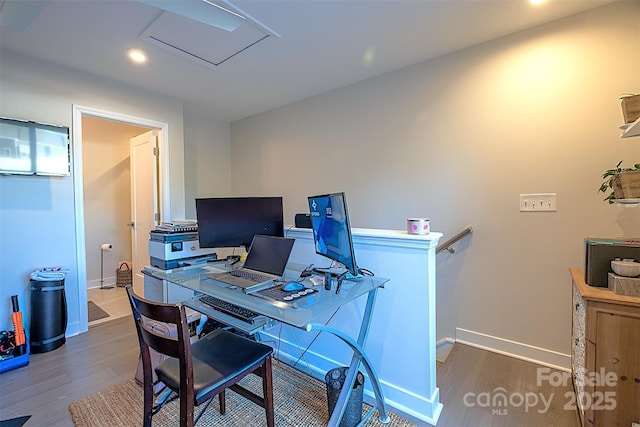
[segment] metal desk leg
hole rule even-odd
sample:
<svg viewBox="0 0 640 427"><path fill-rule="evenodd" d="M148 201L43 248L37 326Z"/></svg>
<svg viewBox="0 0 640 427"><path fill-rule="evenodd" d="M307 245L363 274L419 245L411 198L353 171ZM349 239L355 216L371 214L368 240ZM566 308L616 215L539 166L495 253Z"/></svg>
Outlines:
<svg viewBox="0 0 640 427"><path fill-rule="evenodd" d="M383 423L389 423L390 419L386 409L386 405L377 375L374 370L370 360L363 349L368 336L377 290L377 288L369 292L367 302L360 329L357 342L340 330L321 324L311 324L306 327L309 332L314 329L328 332L339 338L348 345L350 346L354 353L352 359L344 384L329 422L328 426L337 426L342 419L349 398L351 393L360 364L362 363L372 384L376 400L376 406L380 415L380 421ZM366 419L371 415L370 413L364 418Z"/></svg>

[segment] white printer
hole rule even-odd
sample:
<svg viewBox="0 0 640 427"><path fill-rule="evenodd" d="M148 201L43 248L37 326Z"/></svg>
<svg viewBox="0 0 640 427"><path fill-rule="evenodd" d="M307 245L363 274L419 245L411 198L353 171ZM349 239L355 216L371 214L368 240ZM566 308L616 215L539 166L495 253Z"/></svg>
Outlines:
<svg viewBox="0 0 640 427"><path fill-rule="evenodd" d="M197 232L192 231L182 232L177 232L162 230L154 230L150 232L150 239L148 245L148 250L151 266L165 270L203 263L217 259L216 248L200 248Z"/></svg>

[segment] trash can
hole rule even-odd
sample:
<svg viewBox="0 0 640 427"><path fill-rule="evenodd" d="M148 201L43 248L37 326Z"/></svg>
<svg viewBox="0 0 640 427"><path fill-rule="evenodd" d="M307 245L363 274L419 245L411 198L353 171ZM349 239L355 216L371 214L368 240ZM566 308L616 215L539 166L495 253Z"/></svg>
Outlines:
<svg viewBox="0 0 640 427"><path fill-rule="evenodd" d="M363 396L364 386L364 375L358 371L355 382L341 421L339 427L351 427L355 426L361 421L362 415ZM330 417L335 407L341 391L346 379L346 375L348 371L349 367L338 367L328 371L325 377L328 405L328 412Z"/></svg>
<svg viewBox="0 0 640 427"><path fill-rule="evenodd" d="M44 353L57 349L65 343L65 335L67 324L67 308L64 287L64 279L56 280L41 280L32 278L30 281L30 326L29 333L31 353Z"/></svg>

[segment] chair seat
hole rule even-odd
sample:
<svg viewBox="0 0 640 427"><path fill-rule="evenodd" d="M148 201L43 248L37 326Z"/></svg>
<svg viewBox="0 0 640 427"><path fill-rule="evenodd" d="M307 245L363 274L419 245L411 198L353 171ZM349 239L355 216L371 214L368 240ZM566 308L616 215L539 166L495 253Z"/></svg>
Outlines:
<svg viewBox="0 0 640 427"><path fill-rule="evenodd" d="M271 355L273 349L266 345L244 338L225 330L219 329L208 334L191 344L193 364L194 390L196 406L212 397L207 395L213 390L218 389L226 383L235 382L236 377L250 372L251 367L261 365L267 357ZM159 380L175 391L180 390L180 379L179 360L174 358L168 358L155 368Z"/></svg>

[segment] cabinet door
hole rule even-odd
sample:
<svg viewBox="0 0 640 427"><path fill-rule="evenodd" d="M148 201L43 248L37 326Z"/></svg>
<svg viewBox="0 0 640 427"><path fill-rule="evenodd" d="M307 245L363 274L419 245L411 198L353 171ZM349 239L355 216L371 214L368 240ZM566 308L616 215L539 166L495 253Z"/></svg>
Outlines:
<svg viewBox="0 0 640 427"><path fill-rule="evenodd" d="M595 389L594 385L590 382L585 381L589 373L596 372L596 345L589 339L585 339L585 371L581 372L583 376L582 380L586 383L583 389L583 395L579 395L579 407L584 410L584 420L583 425L588 426L595 426L595 415L592 404L591 404Z"/></svg>
<svg viewBox="0 0 640 427"><path fill-rule="evenodd" d="M166 287L163 280L144 274L144 298L150 300L158 302L166 302Z"/></svg>
<svg viewBox="0 0 640 427"><path fill-rule="evenodd" d="M173 283L167 282L167 300L166 302L174 304L176 303L183 302L190 299L194 297L194 291Z"/></svg>
<svg viewBox="0 0 640 427"><path fill-rule="evenodd" d="M593 398L595 424L603 426L631 426L633 422L640 422L640 317L634 314L615 313L600 311L597 315L597 338L595 367L606 374L615 372L616 378L613 384L602 377L598 379ZM606 393L615 400L615 409L607 409ZM600 398L605 399L600 402L600 408L596 406Z"/></svg>

